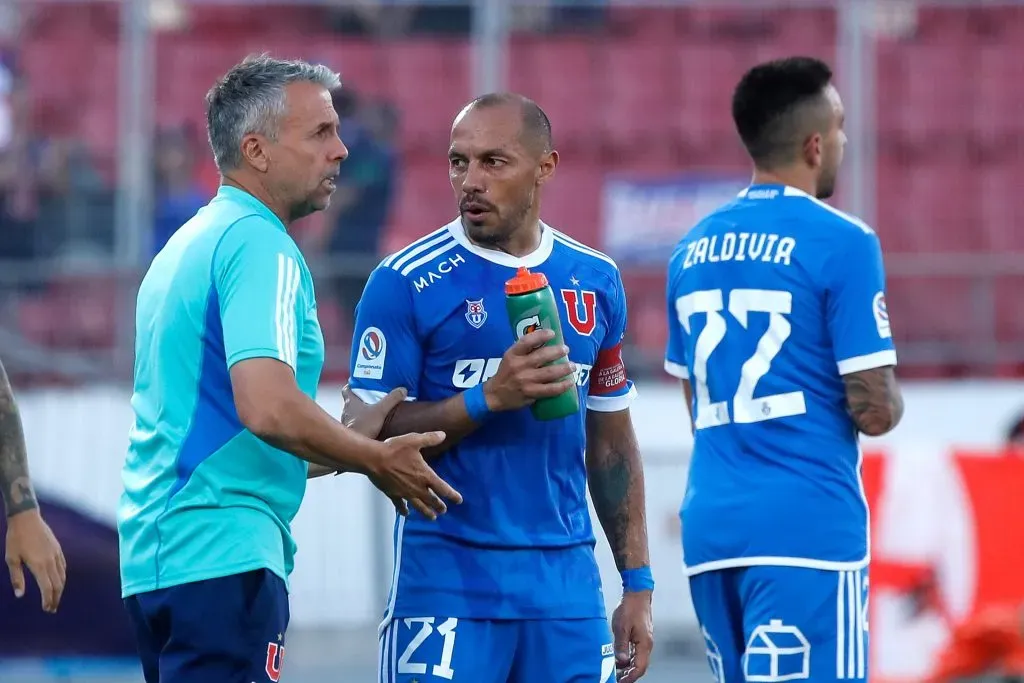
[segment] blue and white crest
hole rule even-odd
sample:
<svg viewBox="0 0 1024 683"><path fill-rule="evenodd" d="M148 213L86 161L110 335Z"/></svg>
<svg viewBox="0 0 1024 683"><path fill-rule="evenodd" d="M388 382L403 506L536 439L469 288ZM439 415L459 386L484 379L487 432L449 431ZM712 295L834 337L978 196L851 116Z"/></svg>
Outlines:
<svg viewBox="0 0 1024 683"><path fill-rule="evenodd" d="M482 298L474 301L467 300L467 310L465 314L466 319L473 327L478 329L482 327L486 321L488 315L484 307Z"/></svg>

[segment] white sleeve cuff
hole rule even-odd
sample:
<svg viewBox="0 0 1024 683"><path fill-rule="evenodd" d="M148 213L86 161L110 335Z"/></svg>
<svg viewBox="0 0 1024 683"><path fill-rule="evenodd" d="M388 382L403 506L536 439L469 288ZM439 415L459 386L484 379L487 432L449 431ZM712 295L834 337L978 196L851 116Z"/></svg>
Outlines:
<svg viewBox="0 0 1024 683"><path fill-rule="evenodd" d="M894 366L898 363L895 350L885 350L869 354L854 357L838 361L837 366L840 375L844 375L887 366Z"/></svg>
<svg viewBox="0 0 1024 683"><path fill-rule="evenodd" d="M375 404L382 400L390 392L358 388L352 388L352 393L362 401L367 404ZM407 396L405 400L408 401L412 401L417 400L412 396Z"/></svg>
<svg viewBox="0 0 1024 683"><path fill-rule="evenodd" d="M689 379L689 373L688 368L684 365L667 360L665 360L664 367L665 371L672 376L681 379Z"/></svg>
<svg viewBox="0 0 1024 683"><path fill-rule="evenodd" d="M626 394L613 396L595 396L591 395L587 396L586 403L587 409L597 412L616 412L628 409L637 395L637 391L634 385L631 384Z"/></svg>

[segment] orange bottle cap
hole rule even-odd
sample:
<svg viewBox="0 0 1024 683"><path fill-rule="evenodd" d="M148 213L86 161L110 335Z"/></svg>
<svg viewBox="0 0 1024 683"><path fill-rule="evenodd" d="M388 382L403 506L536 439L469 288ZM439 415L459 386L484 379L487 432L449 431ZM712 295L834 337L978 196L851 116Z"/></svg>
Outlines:
<svg viewBox="0 0 1024 683"><path fill-rule="evenodd" d="M546 277L543 273L532 273L525 267L520 267L514 277L506 282L505 287L506 295L519 295L542 289L548 285L548 281Z"/></svg>

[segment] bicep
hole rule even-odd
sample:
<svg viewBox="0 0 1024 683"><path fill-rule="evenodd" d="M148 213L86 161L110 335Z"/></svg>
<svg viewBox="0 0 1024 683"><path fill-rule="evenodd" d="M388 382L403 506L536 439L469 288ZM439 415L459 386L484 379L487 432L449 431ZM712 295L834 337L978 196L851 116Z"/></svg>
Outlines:
<svg viewBox="0 0 1024 683"><path fill-rule="evenodd" d="M893 366L886 366L848 373L843 375L847 403L850 415L860 431L871 436L879 436L893 429L902 417L903 409L903 402Z"/></svg>
<svg viewBox="0 0 1024 683"><path fill-rule="evenodd" d="M255 433L264 432L263 422L277 412L276 404L281 398L285 397L289 389L298 391L296 380L291 367L284 362L274 358L256 357L240 361L231 366L229 372L235 407L242 424Z"/></svg>

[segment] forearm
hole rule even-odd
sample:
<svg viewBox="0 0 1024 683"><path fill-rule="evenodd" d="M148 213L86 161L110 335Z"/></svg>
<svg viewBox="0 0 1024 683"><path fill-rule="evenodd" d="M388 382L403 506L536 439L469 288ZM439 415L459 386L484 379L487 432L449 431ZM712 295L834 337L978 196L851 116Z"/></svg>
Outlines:
<svg viewBox="0 0 1024 683"><path fill-rule="evenodd" d="M649 556L646 519L644 481L641 457L631 422L627 415L624 426L616 428L599 426L597 422L601 419L588 414L588 431L586 461L590 493L597 515L611 548L618 571L649 566Z"/></svg>
<svg viewBox="0 0 1024 683"><path fill-rule="evenodd" d="M327 413L313 400L296 390L279 396L258 423L248 427L251 431L264 441L311 463L327 468L369 474L371 464L380 455L380 444L346 427Z"/></svg>
<svg viewBox="0 0 1024 683"><path fill-rule="evenodd" d="M439 446L422 450L425 459L432 460L444 453L478 428L479 424L471 418L466 407L463 392L441 401L406 401L398 406L391 417L385 424L379 438L383 439L413 432L445 431L446 440Z"/></svg>
<svg viewBox="0 0 1024 683"><path fill-rule="evenodd" d="M10 517L24 511L38 508L38 503L29 475L26 447L21 419L11 386L2 364L0 364L0 495L3 499L7 516Z"/></svg>

